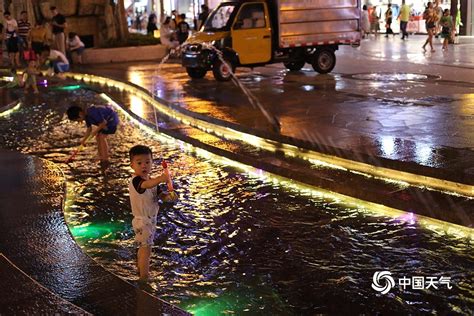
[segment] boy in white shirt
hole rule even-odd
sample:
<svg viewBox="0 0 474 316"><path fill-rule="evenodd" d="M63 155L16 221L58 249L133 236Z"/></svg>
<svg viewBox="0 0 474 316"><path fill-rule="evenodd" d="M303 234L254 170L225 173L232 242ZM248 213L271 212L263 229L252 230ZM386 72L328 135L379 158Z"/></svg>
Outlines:
<svg viewBox="0 0 474 316"><path fill-rule="evenodd" d="M151 170L153 163L152 151L149 147L141 145L135 145L129 152L131 164L131 168L135 171L129 183L129 191L131 206L133 217L132 224L135 235L135 241L138 247L137 260L137 264L139 276L139 282L148 282L150 266L151 248L154 242L154 237L156 230L157 215L159 210L158 200L160 196L161 191L157 185L170 181L168 169L164 169L164 173L155 178L150 177Z"/></svg>

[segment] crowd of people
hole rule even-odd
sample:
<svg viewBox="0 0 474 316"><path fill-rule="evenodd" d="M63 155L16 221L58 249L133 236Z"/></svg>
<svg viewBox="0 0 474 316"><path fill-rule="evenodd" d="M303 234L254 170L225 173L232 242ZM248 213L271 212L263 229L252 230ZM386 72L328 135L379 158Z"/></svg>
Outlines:
<svg viewBox="0 0 474 316"><path fill-rule="evenodd" d="M423 14L423 18L428 36L422 48L425 52L429 44L431 52L435 52L433 45L433 37L439 37L443 38L443 50L447 50L449 42L453 40L455 33L455 27L454 20L449 9L442 9L438 0L434 2L428 2ZM389 3L386 10L383 15L379 14L376 6L372 7L369 14L369 9L367 5L364 5L361 14L361 31L363 39L371 34L377 35L380 30L380 23L382 19L385 24L385 38L391 35L395 36L392 26L394 18L394 13L392 9L392 5ZM402 4L399 11L397 18L400 24L400 32L402 41L408 39L409 35L407 27L412 17L411 9L410 5L406 4L406 0L402 0Z"/></svg>
<svg viewBox="0 0 474 316"><path fill-rule="evenodd" d="M66 18L60 14L55 6L51 6L50 9L52 17L50 21L41 20L37 20L33 27L28 20L28 13L22 10L17 21L8 10L4 12L4 24L0 23L0 39L5 41L11 72L15 77L18 76L17 69L26 66L26 69L22 76L23 80L19 80L26 90L32 88L34 93L38 93L36 82L36 76L40 74L39 68L44 65L50 66L51 71L59 75L69 70L70 62L74 56L77 63L82 64L82 54L85 48L84 44L76 33L70 32L66 37L65 32L67 25ZM0 44L0 65L3 66L3 51Z"/></svg>
<svg viewBox="0 0 474 316"><path fill-rule="evenodd" d="M158 29L158 18L156 14L152 13L149 16L146 11L142 12L136 12L134 17L130 14L127 15L128 24L129 28L133 29L139 32L145 32L145 22L146 24L146 33L154 37L155 31L159 31L161 43L170 49L174 49L186 41L193 29L199 30L209 15L210 11L207 5L203 4L201 7L201 11L196 19L193 20L193 28L190 25L187 21L186 14L182 13L180 14L177 10L173 10L169 16L165 15L163 18Z"/></svg>

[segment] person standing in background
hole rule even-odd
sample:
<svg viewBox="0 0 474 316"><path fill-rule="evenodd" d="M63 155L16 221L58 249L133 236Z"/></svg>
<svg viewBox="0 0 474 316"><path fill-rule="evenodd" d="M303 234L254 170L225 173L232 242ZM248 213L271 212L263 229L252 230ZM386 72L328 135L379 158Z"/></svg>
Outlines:
<svg viewBox="0 0 474 316"><path fill-rule="evenodd" d="M28 49L29 49L30 33L31 29L31 25L28 21L27 11L21 11L20 16L18 23L19 46L19 51L20 59L24 60L24 51Z"/></svg>
<svg viewBox="0 0 474 316"><path fill-rule="evenodd" d="M47 31L46 27L43 22L44 21L38 20L37 19L36 25L31 29L30 34L31 47L37 56L40 56L41 52L42 52L45 45L47 45Z"/></svg>
<svg viewBox="0 0 474 316"><path fill-rule="evenodd" d="M50 9L53 15L52 22L53 43L53 47L65 55L66 54L65 39L65 35L64 31L67 25L65 17L58 12L56 7L51 5Z"/></svg>
<svg viewBox="0 0 474 316"><path fill-rule="evenodd" d="M147 30L147 35L149 35L154 36L154 32L159 29L158 28L156 24L157 23L157 19L156 15L152 13L149 17L148 19Z"/></svg>
<svg viewBox="0 0 474 316"><path fill-rule="evenodd" d="M365 38L366 35L370 34L370 26L368 10L367 5L364 5L362 10L361 13L361 32L362 38Z"/></svg>
<svg viewBox="0 0 474 316"><path fill-rule="evenodd" d="M209 15L209 8L206 4L202 4L204 5L201 5L201 12L198 17L198 24L196 30L199 30L203 24L204 24L207 19L207 18Z"/></svg>
<svg viewBox="0 0 474 316"><path fill-rule="evenodd" d="M187 39L189 35L190 27L188 23L185 20L186 17L185 14L181 14L180 17L181 22L178 23L176 34L177 34L177 38L179 42L179 44L183 44Z"/></svg>
<svg viewBox="0 0 474 316"><path fill-rule="evenodd" d="M391 27L393 15L393 13L390 2L388 5L388 7L385 13L385 18L386 26L385 24L386 29L386 33L385 37L388 37L389 33L394 35L393 29L392 31Z"/></svg>
<svg viewBox="0 0 474 316"><path fill-rule="evenodd" d="M374 6L370 15L370 20L371 32L374 32L374 35L377 36L378 32L380 29L379 20L380 18L377 12L377 8L378 7Z"/></svg>
<svg viewBox="0 0 474 316"><path fill-rule="evenodd" d="M410 17L410 13L411 9L409 5L407 5L405 0L402 0L402 4L398 18L400 19L400 29L402 33L402 35L401 39L404 40L405 38L408 39L408 35L407 28Z"/></svg>
<svg viewBox="0 0 474 316"><path fill-rule="evenodd" d="M4 11L5 27L5 35L7 50L10 61L12 67L20 67L19 52L18 30L18 26L17 21L13 19L9 11Z"/></svg>

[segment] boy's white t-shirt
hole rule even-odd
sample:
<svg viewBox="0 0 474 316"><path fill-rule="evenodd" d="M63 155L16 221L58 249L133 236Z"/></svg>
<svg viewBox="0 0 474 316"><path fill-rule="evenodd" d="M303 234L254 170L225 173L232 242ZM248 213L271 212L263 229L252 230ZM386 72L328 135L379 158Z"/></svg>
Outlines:
<svg viewBox="0 0 474 316"><path fill-rule="evenodd" d="M5 20L5 27L7 35L6 37L8 38L12 36L15 37L17 37L17 33L18 27L17 21L15 19L11 19L9 20Z"/></svg>
<svg viewBox="0 0 474 316"><path fill-rule="evenodd" d="M80 40L79 36L75 35L72 40L70 39L68 39L68 43L69 47L76 49L76 48L83 47L85 46L83 42Z"/></svg>
<svg viewBox="0 0 474 316"><path fill-rule="evenodd" d="M157 216L159 210L158 197L158 186L150 189L145 189L138 191L141 182L145 180L138 176L133 176L129 182L129 193L133 217L146 217L153 218Z"/></svg>
<svg viewBox="0 0 474 316"><path fill-rule="evenodd" d="M58 59L58 57L61 61L62 62L66 64L69 64L69 62L65 55L61 52L56 50L51 49L50 52L50 54L48 58L49 59L53 61L59 60Z"/></svg>

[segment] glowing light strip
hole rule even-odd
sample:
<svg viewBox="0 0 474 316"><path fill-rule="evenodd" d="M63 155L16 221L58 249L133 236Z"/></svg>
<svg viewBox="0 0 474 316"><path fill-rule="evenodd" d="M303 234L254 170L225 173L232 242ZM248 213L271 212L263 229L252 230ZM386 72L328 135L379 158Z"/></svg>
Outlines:
<svg viewBox="0 0 474 316"><path fill-rule="evenodd" d="M21 102L18 102L15 106L9 109L2 112L0 112L0 117L4 117L9 115L13 112L19 109L21 105Z"/></svg>
<svg viewBox="0 0 474 316"><path fill-rule="evenodd" d="M0 77L0 81L1 80L12 82L13 80L13 76L2 76L4 77Z"/></svg>
<svg viewBox="0 0 474 316"><path fill-rule="evenodd" d="M186 151L195 153L199 156L206 159L212 160L224 166L230 166L243 171L253 177L277 184L290 189L295 190L303 194L311 194L312 197L316 197L333 200L342 205L346 205L356 209L373 215L390 217L404 221L408 218L414 220L423 227L439 234L446 234L460 238L469 238L474 240L474 229L424 216L407 212L376 203L364 201L359 199L306 184L266 171L220 156L206 150L178 140L163 134L143 124L124 109L106 94L101 92L100 96L116 108L129 119L137 124L137 126L155 138L167 143L174 143L179 142Z"/></svg>
<svg viewBox="0 0 474 316"><path fill-rule="evenodd" d="M343 168L350 171L354 171L378 178L392 181L401 181L400 185L410 184L458 194L470 197L474 197L474 186L466 184L421 175L372 165L310 150L303 150L296 146L288 144L282 144L275 141L266 139L250 134L245 133L226 127L200 120L174 110L158 102L149 93L123 82L94 75L84 74L68 73L68 76L76 80L83 80L86 82L93 82L118 88L133 94L147 102L163 113L183 123L226 138L232 140L244 141L258 148L261 148L272 152L283 149L286 155L300 158L314 163L319 161L328 166L339 169Z"/></svg>

